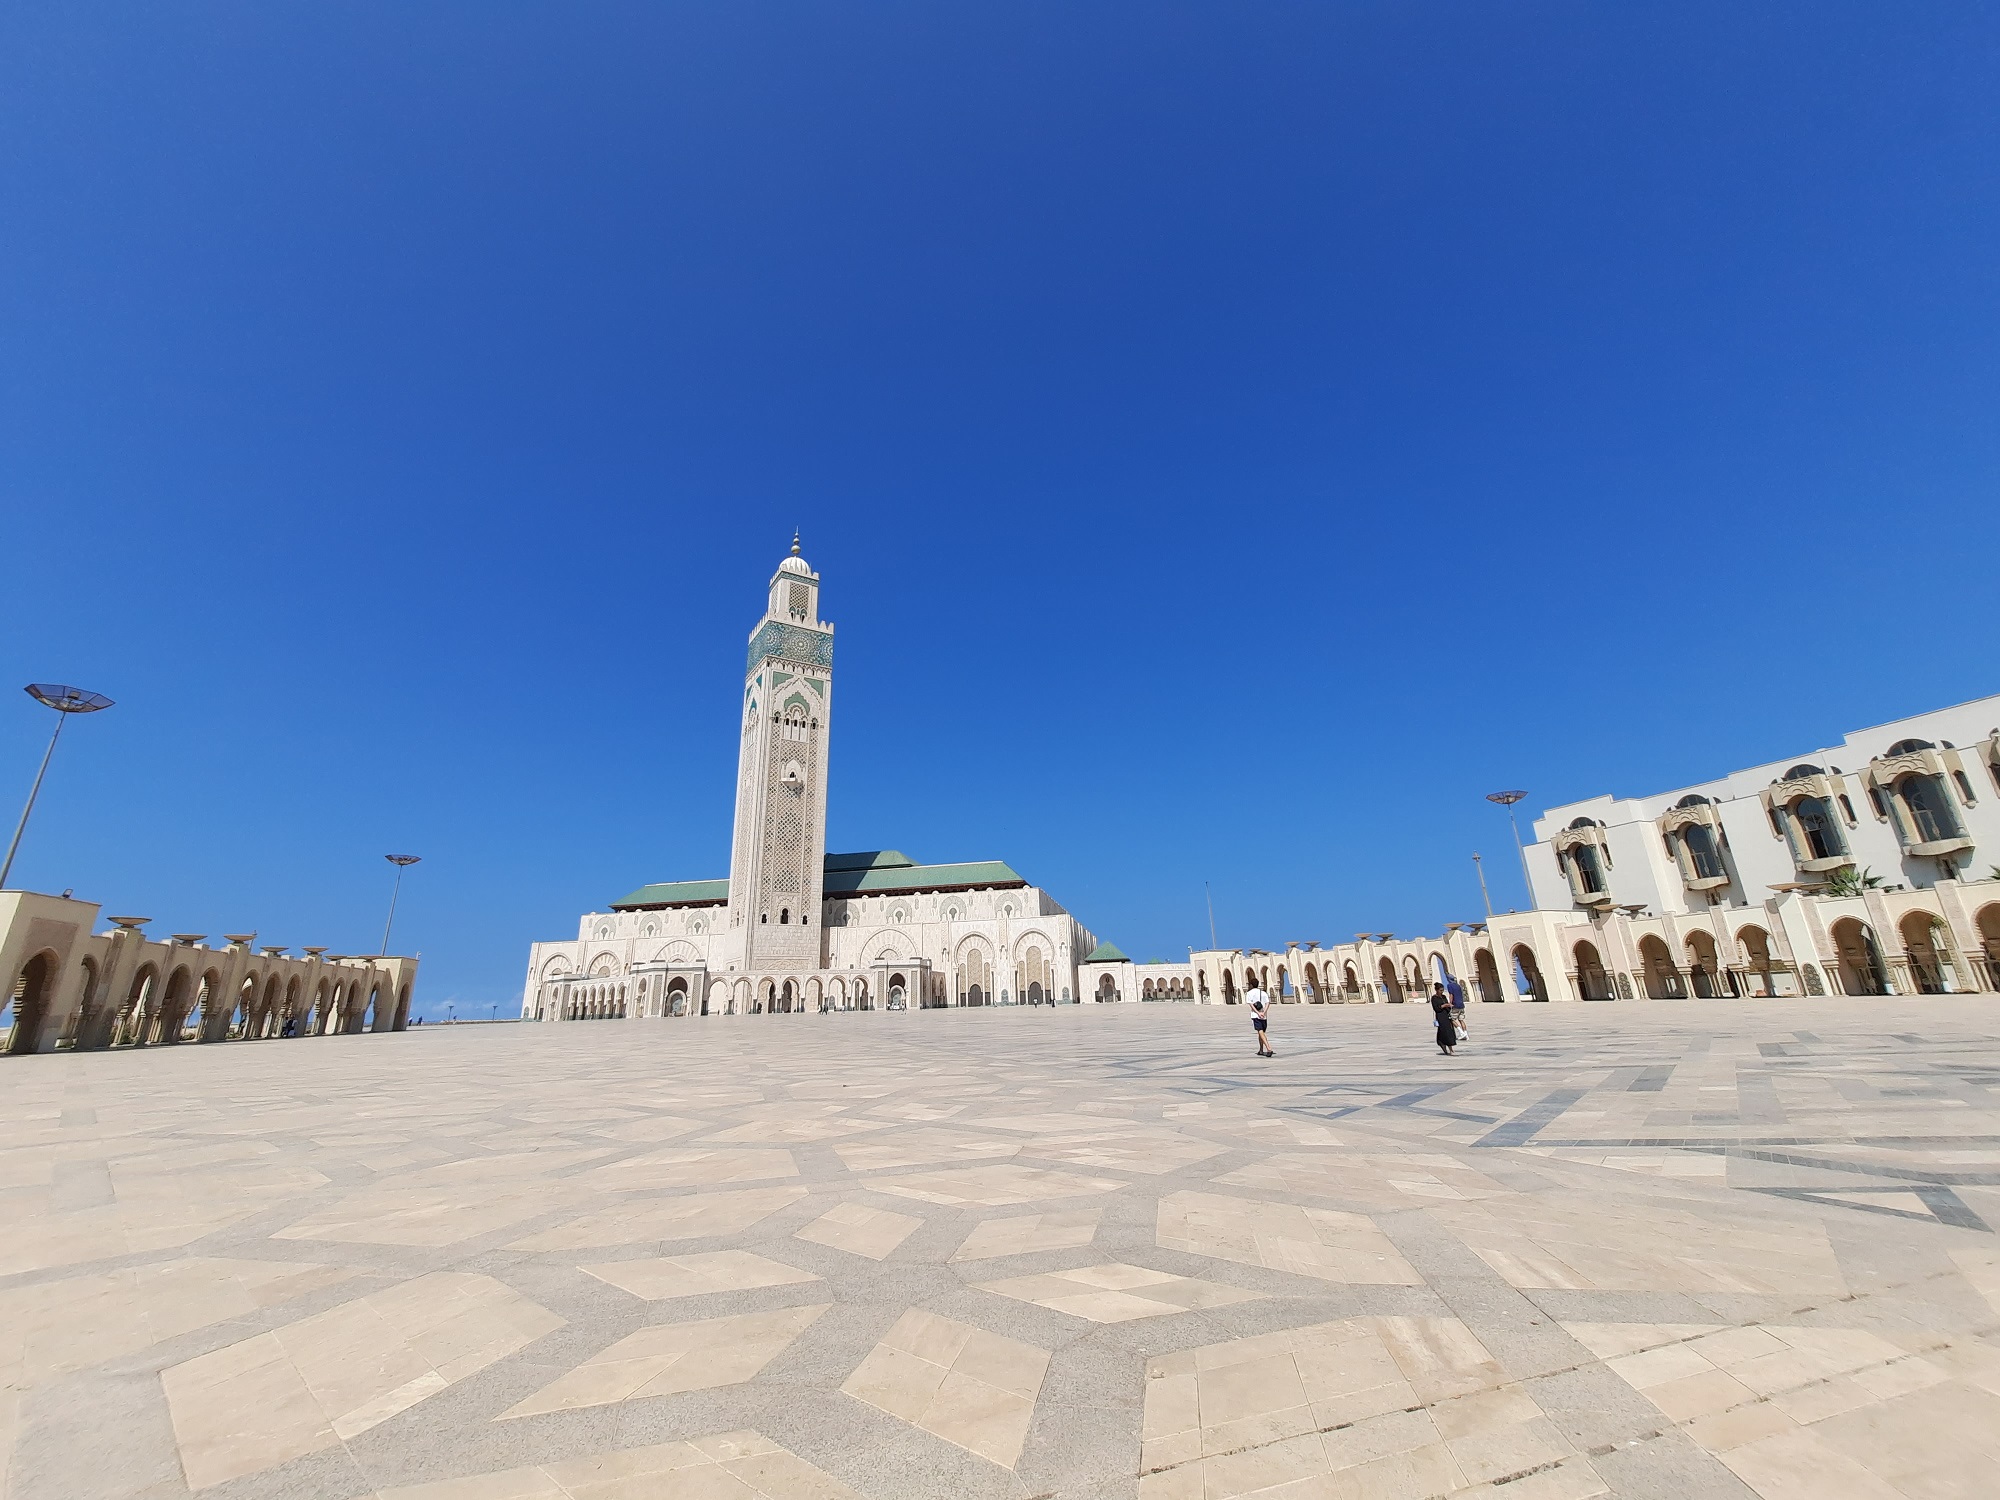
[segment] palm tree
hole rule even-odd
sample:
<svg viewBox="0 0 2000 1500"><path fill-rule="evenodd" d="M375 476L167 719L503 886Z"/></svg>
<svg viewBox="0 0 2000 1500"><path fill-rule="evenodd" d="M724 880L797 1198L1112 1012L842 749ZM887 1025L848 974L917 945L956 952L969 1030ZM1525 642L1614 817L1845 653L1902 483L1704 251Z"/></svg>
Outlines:
<svg viewBox="0 0 2000 1500"><path fill-rule="evenodd" d="M1853 897L1868 889L1879 888L1883 883L1881 878L1873 873L1871 868L1858 868L1849 865L1832 872L1828 877L1820 894L1833 897Z"/></svg>

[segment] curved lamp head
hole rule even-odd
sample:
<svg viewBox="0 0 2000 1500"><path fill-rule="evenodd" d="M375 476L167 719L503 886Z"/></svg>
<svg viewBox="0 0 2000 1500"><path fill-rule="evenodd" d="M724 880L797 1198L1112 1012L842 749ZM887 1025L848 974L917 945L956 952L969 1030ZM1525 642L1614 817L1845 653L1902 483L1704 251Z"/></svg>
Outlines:
<svg viewBox="0 0 2000 1500"><path fill-rule="evenodd" d="M24 690L43 704L62 713L84 713L98 711L113 706L114 701L103 695L69 685L35 683L26 685Z"/></svg>

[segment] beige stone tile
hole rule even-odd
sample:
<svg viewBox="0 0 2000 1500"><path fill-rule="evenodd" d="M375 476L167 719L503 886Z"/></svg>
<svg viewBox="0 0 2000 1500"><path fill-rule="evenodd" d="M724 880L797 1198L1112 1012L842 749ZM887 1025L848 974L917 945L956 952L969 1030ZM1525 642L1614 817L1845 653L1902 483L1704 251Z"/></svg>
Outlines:
<svg viewBox="0 0 2000 1500"><path fill-rule="evenodd" d="M209 1324L247 1315L352 1277L350 1269L298 1262L254 1261L214 1257L188 1257L158 1264L0 1291L0 1367L14 1371L18 1380L30 1384L134 1352Z"/></svg>
<svg viewBox="0 0 2000 1500"><path fill-rule="evenodd" d="M905 1314L840 1387L845 1393L1010 1470L1019 1461L1049 1357L1047 1352L914 1307Z"/></svg>
<svg viewBox="0 0 2000 1500"><path fill-rule="evenodd" d="M695 1440L610 1452L585 1458L381 1491L376 1500L661 1500L703 1500L707 1497L731 1497L735 1500L863 1500L857 1492L753 1431L738 1431Z"/></svg>
<svg viewBox="0 0 2000 1500"><path fill-rule="evenodd" d="M1256 1300L1265 1294L1120 1263L1110 1264L974 1284L978 1289L1046 1307L1097 1322L1117 1322Z"/></svg>
<svg viewBox="0 0 2000 1500"><path fill-rule="evenodd" d="M1696 1417L1685 1424L1689 1436L1706 1451L1719 1454L1725 1450L1797 1430L1797 1424L1774 1405L1761 1401L1753 1401L1714 1414Z"/></svg>
<svg viewBox="0 0 2000 1500"><path fill-rule="evenodd" d="M687 1196L632 1204L575 1217L568 1222L512 1242L507 1248L526 1251L569 1251L657 1241L724 1237L740 1234L772 1214L806 1196L807 1190L796 1185Z"/></svg>
<svg viewBox="0 0 2000 1500"><path fill-rule="evenodd" d="M1586 1459L1572 1456L1553 1468L1541 1470L1504 1483L1482 1483L1454 1492L1453 1500L1588 1500L1610 1493L1610 1488Z"/></svg>
<svg viewBox="0 0 2000 1500"><path fill-rule="evenodd" d="M1369 1218L1359 1215L1184 1191L1160 1199L1157 1221L1157 1243L1169 1248L1335 1282L1385 1285L1420 1285L1421 1278Z"/></svg>
<svg viewBox="0 0 2000 1500"><path fill-rule="evenodd" d="M1099 1209L1058 1210L1037 1214L986 1220L975 1227L951 1258L956 1262L1079 1247L1092 1243L1100 1216Z"/></svg>
<svg viewBox="0 0 2000 1500"><path fill-rule="evenodd" d="M823 1245L874 1260L883 1260L923 1223L921 1218L873 1208L863 1204L850 1202L837 1205L795 1233L795 1238Z"/></svg>
<svg viewBox="0 0 2000 1500"><path fill-rule="evenodd" d="M1172 1131L1127 1128L1107 1132L1044 1136L1022 1147L1023 1154L1088 1169L1109 1169L1148 1175L1175 1173L1225 1152L1228 1147Z"/></svg>
<svg viewBox="0 0 2000 1500"><path fill-rule="evenodd" d="M1329 1198L1384 1208L1402 1208L1424 1201L1457 1201L1512 1196L1510 1191L1479 1171L1449 1156L1423 1152L1388 1155L1349 1150L1337 1154L1319 1152L1278 1154L1216 1178L1218 1184L1293 1195Z"/></svg>
<svg viewBox="0 0 2000 1500"><path fill-rule="evenodd" d="M1719 1459L1764 1500L1906 1500L1897 1490L1861 1466L1825 1445L1809 1432L1796 1431L1772 1436L1719 1452Z"/></svg>
<svg viewBox="0 0 2000 1500"><path fill-rule="evenodd" d="M1011 1164L1011 1163L872 1179L869 1190L949 1206L1001 1206L1099 1195L1120 1190L1124 1183Z"/></svg>
<svg viewBox="0 0 2000 1500"><path fill-rule="evenodd" d="M880 1131L890 1128L890 1122L826 1115L812 1118L759 1120L732 1127L704 1137L705 1142L719 1143L806 1144Z"/></svg>
<svg viewBox="0 0 2000 1500"><path fill-rule="evenodd" d="M677 1149L657 1151L611 1163L587 1171L575 1179L580 1186L602 1191L632 1191L679 1187L713 1187L734 1183L797 1177L796 1162L788 1150L731 1148Z"/></svg>
<svg viewBox="0 0 2000 1500"><path fill-rule="evenodd" d="M618 1341L500 1415L502 1419L741 1383L754 1377L829 1308L829 1303L644 1328Z"/></svg>
<svg viewBox="0 0 2000 1500"><path fill-rule="evenodd" d="M1656 1382L1644 1388L1644 1392L1664 1414L1677 1423L1722 1412L1758 1399L1756 1394L1724 1371L1712 1369L1702 1373Z"/></svg>
<svg viewBox="0 0 2000 1500"><path fill-rule="evenodd" d="M161 1376L188 1486L196 1489L247 1474L356 1435L563 1325L563 1320L489 1277L467 1273L437 1272L168 1368Z"/></svg>
<svg viewBox="0 0 2000 1500"><path fill-rule="evenodd" d="M1437 1217L1511 1284L1526 1289L1673 1291L1697 1296L1721 1292L1798 1296L1840 1296L1848 1291L1821 1222L1804 1218L1784 1234L1750 1227L1726 1212L1627 1200L1595 1205L1578 1196L1559 1200L1545 1195L1527 1212L1500 1202L1439 1205Z"/></svg>
<svg viewBox="0 0 2000 1500"><path fill-rule="evenodd" d="M750 1252L735 1249L678 1256L611 1262L578 1267L587 1273L647 1301L652 1301L817 1281L816 1275Z"/></svg>
<svg viewBox="0 0 2000 1500"><path fill-rule="evenodd" d="M1607 1366L1636 1388L1644 1390L1649 1387L1694 1376L1716 1373L1716 1366L1687 1343L1676 1343L1609 1360Z"/></svg>
<svg viewBox="0 0 2000 1500"><path fill-rule="evenodd" d="M870 1171L929 1164L955 1164L1011 1157L1020 1150L1020 1142L959 1130L921 1128L839 1145L832 1148L851 1171Z"/></svg>

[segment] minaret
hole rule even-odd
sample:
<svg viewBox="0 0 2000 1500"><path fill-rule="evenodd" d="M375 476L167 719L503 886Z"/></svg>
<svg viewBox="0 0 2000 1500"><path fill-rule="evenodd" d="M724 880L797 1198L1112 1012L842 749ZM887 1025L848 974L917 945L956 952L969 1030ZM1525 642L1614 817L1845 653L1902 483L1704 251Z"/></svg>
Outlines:
<svg viewBox="0 0 2000 1500"><path fill-rule="evenodd" d="M802 558L796 533L793 545L771 580L767 610L750 635L742 709L741 741L729 889L730 928L741 943L744 970L804 970L820 967L823 948L820 928L825 830L825 777L834 628L817 617L820 578Z"/></svg>

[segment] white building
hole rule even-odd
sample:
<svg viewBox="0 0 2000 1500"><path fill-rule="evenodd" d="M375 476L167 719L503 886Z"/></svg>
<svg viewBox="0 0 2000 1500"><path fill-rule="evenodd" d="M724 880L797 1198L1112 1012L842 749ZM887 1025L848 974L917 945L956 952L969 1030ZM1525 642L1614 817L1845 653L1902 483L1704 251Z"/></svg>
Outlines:
<svg viewBox="0 0 2000 1500"><path fill-rule="evenodd" d="M825 850L826 795L832 704L834 629L818 613L820 578L798 554L797 541L770 581L766 611L751 630L743 690L733 840L728 878L649 884L580 919L577 938L532 945L522 1007L524 1020L561 1020L1027 1003L1072 1003L1079 998L1078 966L1098 944L1060 905L999 860L924 866L891 849L832 855Z"/></svg>
<svg viewBox="0 0 2000 1500"><path fill-rule="evenodd" d="M1551 809L1538 818L1525 857L1537 910L1450 925L1442 937L1400 939L1391 934L1356 934L1352 943L1193 953L1196 999L1231 1004L1253 980L1283 999L1317 1003L1415 1002L1447 974L1480 1000L1602 1000L2000 992L2000 696L1848 734L1840 744L1644 798L1600 797Z"/></svg>

